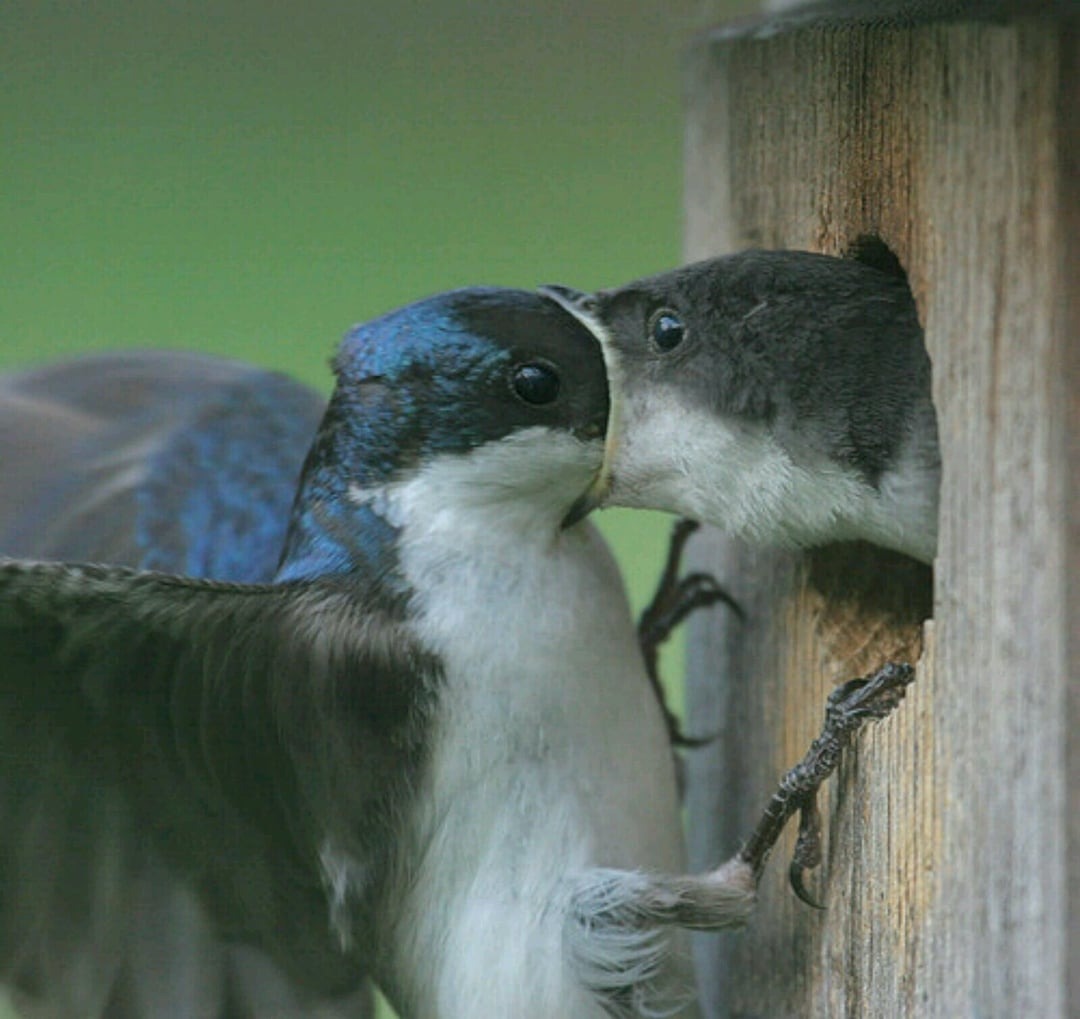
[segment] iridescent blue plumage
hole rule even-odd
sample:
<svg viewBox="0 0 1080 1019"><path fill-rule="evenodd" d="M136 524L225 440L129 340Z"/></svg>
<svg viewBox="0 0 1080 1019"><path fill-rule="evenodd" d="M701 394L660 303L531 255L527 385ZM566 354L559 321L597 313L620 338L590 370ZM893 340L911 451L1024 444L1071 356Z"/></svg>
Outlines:
<svg viewBox="0 0 1080 1019"><path fill-rule="evenodd" d="M277 567L301 466L325 404L317 393L282 375L226 360L179 352L133 352L97 356L17 373L0 381L0 459L6 475L0 502L0 554L111 562L220 580L269 581Z"/></svg>
<svg viewBox="0 0 1080 1019"><path fill-rule="evenodd" d="M322 432L332 431L335 442L328 452L333 463L351 466L351 480L364 487L383 481L401 468L432 454L464 452L507 425L484 413L483 397L493 378L510 362L511 350L471 330L462 310L488 308L508 315L545 309L549 304L531 292L471 288L428 299L354 328L344 339L333 366L339 382Z"/></svg>
<svg viewBox="0 0 1080 1019"><path fill-rule="evenodd" d="M145 568L240 582L268 581L281 551L303 456L309 446L322 401L311 392L282 377L266 373L253 384L231 387L220 394L220 404L202 415L197 422L177 434L149 463L147 478L138 494L139 512L137 535Z"/></svg>
<svg viewBox="0 0 1080 1019"><path fill-rule="evenodd" d="M349 489L363 489L382 483L434 451L464 451L481 439L460 402L460 384L478 388L483 378L506 364L509 352L463 330L453 313L456 304L496 293L478 289L437 296L353 328L343 340L333 364L338 383L303 471L303 499L297 502L278 580L285 581L345 573L400 594L400 578L395 578L397 530L373 507L350 498ZM431 414L433 405L446 413Z"/></svg>

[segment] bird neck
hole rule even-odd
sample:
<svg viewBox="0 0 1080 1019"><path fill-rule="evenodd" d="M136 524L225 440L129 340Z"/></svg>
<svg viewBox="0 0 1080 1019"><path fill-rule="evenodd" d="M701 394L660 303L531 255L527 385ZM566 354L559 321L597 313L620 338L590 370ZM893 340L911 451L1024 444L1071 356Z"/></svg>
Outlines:
<svg viewBox="0 0 1080 1019"><path fill-rule="evenodd" d="M324 428L307 462L294 510L278 580L292 580L347 573L361 582L399 592L407 585L399 565L402 545L421 546L438 555L499 561L499 548L514 557L528 546L549 547L560 535L562 521L571 505L589 485L599 466L601 450L599 442L583 442L562 431L529 428L463 452L434 455L417 465L387 465L363 451L339 428Z"/></svg>
<svg viewBox="0 0 1080 1019"><path fill-rule="evenodd" d="M359 502L350 495L356 486L382 489L389 484L399 466L391 456L378 453L392 447L386 436L364 435L365 421L373 415L362 415L336 392L328 407L303 468L276 578L280 582L348 576L375 595L382 589L398 600L403 587L396 556L398 529L374 503Z"/></svg>

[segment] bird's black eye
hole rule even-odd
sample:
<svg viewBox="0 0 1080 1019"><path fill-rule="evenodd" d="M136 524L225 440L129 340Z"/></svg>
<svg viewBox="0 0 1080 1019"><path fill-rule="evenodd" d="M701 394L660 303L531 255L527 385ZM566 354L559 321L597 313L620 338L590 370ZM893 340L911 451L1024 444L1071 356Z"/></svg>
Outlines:
<svg viewBox="0 0 1080 1019"><path fill-rule="evenodd" d="M665 352L674 349L684 340L686 330L682 321L676 312L665 308L657 311L652 315L649 325L649 333L652 341L658 349Z"/></svg>
<svg viewBox="0 0 1080 1019"><path fill-rule="evenodd" d="M558 396L560 389L560 379L555 370L547 364L531 362L514 367L511 378L512 387L517 396L527 403L535 405L541 405L553 402Z"/></svg>

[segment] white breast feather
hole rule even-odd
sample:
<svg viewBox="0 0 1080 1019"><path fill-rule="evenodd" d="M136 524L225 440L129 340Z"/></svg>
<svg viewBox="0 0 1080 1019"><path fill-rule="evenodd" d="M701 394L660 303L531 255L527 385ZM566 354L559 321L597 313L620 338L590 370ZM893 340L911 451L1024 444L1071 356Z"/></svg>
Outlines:
<svg viewBox="0 0 1080 1019"><path fill-rule="evenodd" d="M416 590L421 636L443 655L446 671L427 786L418 798L423 807L410 828L416 858L392 906L399 939L390 970L416 978L390 990L415 1016L601 1019L606 1013L581 984L564 940L569 898L585 869L598 866L680 871L684 865L675 777L666 731L646 676L619 575L600 537L586 524L560 533L557 516L588 483L597 461L595 450L582 450L580 477L575 470L564 471L564 490L548 481L535 498L500 500L492 494L513 475L549 476L535 458L574 463L573 439L557 433L525 434L427 469L391 494L394 522L402 528L402 567ZM690 978L679 960L669 978L685 987ZM521 476L505 489L520 491Z"/></svg>

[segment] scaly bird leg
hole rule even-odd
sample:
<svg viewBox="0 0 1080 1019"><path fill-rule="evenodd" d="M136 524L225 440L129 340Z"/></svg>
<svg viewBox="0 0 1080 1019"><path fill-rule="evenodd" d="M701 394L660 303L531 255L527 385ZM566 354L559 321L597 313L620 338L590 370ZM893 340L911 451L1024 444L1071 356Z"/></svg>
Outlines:
<svg viewBox="0 0 1080 1019"><path fill-rule="evenodd" d="M821 822L816 800L819 788L837 767L842 753L864 722L886 717L903 699L906 688L914 679L914 669L908 664L888 663L870 676L849 681L832 692L828 698L824 727L802 760L784 775L756 827L736 858L749 865L755 875L760 875L768 854L795 811L801 812L800 830L789 872L791 884L798 897L812 905L818 905L806 892L802 879L805 870L817 866L821 859Z"/></svg>
<svg viewBox="0 0 1080 1019"><path fill-rule="evenodd" d="M667 704L658 669L658 651L677 626L696 610L720 603L726 604L740 620L745 617L741 606L709 573L697 572L680 577L682 558L688 539L700 526L697 522L681 518L673 527L666 562L652 600L640 616L637 627L640 646L652 686L663 711L672 744L676 746L696 746L706 743L706 739L688 737L683 733L678 720Z"/></svg>
<svg viewBox="0 0 1080 1019"><path fill-rule="evenodd" d="M745 923L753 911L757 885L767 857L787 823L796 812L803 814L791 869L791 882L799 897L812 903L802 886L802 872L819 864L821 857L821 826L816 800L818 789L837 767L843 751L865 721L884 718L899 704L915 675L911 665L888 663L869 677L852 680L833 691L828 700L824 727L802 760L782 778L749 839L737 854L713 871L691 875L670 875L596 868L585 873L572 899L573 948L585 970L595 970L603 961L605 974L649 967L665 944L650 933L666 925L712 931ZM625 956L615 965L621 951Z"/></svg>

